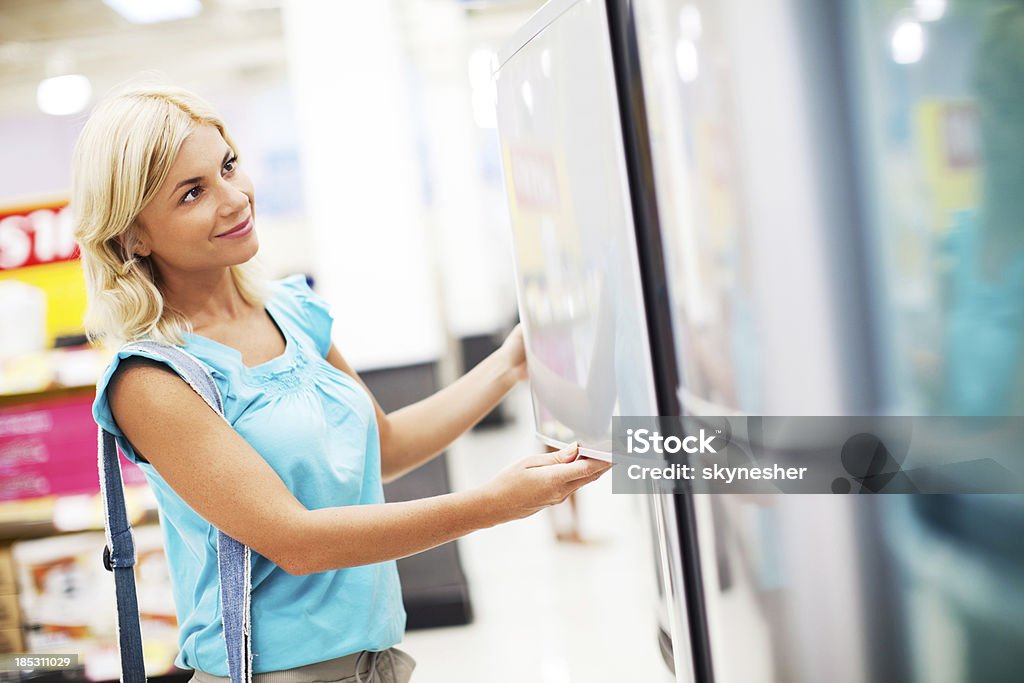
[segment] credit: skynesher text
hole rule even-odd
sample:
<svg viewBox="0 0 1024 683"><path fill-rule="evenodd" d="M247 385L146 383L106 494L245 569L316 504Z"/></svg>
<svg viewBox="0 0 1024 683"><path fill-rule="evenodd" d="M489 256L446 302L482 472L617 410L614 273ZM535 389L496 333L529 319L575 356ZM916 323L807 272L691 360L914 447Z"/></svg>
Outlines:
<svg viewBox="0 0 1024 683"><path fill-rule="evenodd" d="M806 473L807 467L793 467L785 468L777 465L762 467L731 467L716 464L700 468L700 479L723 481L727 483L742 480L802 480ZM697 466L676 464L664 467L650 467L634 464L627 467L627 476L634 480L645 480L675 479L692 480L697 478Z"/></svg>

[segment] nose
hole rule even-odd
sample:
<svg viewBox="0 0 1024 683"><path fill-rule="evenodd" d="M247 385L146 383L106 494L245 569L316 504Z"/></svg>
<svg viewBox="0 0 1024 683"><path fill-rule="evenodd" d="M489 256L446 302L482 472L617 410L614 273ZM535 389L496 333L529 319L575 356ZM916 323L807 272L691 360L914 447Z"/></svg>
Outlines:
<svg viewBox="0 0 1024 683"><path fill-rule="evenodd" d="M221 184L220 199L220 211L223 216L227 217L236 216L247 208L249 204L249 196L241 189L225 179L221 179Z"/></svg>

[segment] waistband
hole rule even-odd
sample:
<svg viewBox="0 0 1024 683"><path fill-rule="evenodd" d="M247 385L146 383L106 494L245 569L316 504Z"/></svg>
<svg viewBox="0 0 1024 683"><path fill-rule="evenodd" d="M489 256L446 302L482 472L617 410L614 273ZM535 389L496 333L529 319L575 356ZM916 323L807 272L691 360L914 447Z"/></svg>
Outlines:
<svg viewBox="0 0 1024 683"><path fill-rule="evenodd" d="M364 651L325 661L285 670L257 673L252 676L253 683L309 683L313 681L332 681L354 676L358 673L361 677L365 677L367 682L374 681L373 672L380 661L382 666L386 666L385 662L398 651L394 648L383 651ZM230 678L215 676L195 669L190 683L230 683Z"/></svg>

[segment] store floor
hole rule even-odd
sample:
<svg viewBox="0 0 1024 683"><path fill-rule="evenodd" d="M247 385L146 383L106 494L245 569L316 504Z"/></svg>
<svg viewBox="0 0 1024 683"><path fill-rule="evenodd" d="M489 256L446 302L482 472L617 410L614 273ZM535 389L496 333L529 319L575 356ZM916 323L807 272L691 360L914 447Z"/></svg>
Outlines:
<svg viewBox="0 0 1024 683"><path fill-rule="evenodd" d="M644 502L640 497L611 494L611 477L607 474L578 496L584 544L556 542L555 522L568 518L568 506L542 512L527 519L478 532L459 541L475 617L472 625L410 632L401 646L418 660L414 683L590 683L619 682L666 683L672 680L657 648L656 583ZM448 452L453 486L457 490L482 484L513 460L542 450L533 436L529 394L521 387L507 401L515 420L507 427L465 435Z"/></svg>

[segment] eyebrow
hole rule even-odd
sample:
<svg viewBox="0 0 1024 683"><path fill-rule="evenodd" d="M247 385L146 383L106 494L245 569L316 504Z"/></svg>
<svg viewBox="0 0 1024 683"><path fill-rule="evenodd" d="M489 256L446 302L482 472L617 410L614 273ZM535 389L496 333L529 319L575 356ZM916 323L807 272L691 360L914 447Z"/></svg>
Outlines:
<svg viewBox="0 0 1024 683"><path fill-rule="evenodd" d="M197 183L205 176L197 176L199 177L188 178L177 183L170 193L171 199L175 195L178 189L186 185L189 185ZM225 165L233 152L232 148L228 148L225 153L221 163L221 166Z"/></svg>

